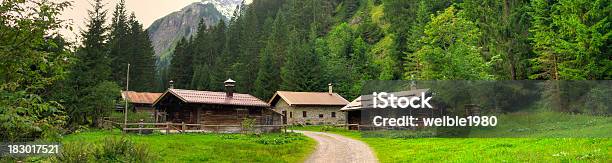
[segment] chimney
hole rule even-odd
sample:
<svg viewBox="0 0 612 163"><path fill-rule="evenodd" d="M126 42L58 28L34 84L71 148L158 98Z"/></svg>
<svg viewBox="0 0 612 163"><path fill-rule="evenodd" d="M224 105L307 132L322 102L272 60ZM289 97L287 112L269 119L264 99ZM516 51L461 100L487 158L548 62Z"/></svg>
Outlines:
<svg viewBox="0 0 612 163"><path fill-rule="evenodd" d="M333 93L333 85L334 84L330 83L328 85L328 91L329 95L332 95Z"/></svg>
<svg viewBox="0 0 612 163"><path fill-rule="evenodd" d="M171 80L169 82L169 89L174 89L174 82L175 81Z"/></svg>
<svg viewBox="0 0 612 163"><path fill-rule="evenodd" d="M226 91L226 96L229 97L233 97L233 91L235 90L233 90L235 86L235 81L231 79L229 79L225 81L224 84Z"/></svg>

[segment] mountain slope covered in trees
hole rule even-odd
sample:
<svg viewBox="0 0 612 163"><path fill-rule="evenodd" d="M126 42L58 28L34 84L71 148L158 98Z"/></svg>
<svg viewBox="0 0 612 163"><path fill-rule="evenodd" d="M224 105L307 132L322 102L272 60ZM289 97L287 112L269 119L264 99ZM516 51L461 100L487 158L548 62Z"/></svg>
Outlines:
<svg viewBox="0 0 612 163"><path fill-rule="evenodd" d="M267 99L277 90L308 91L324 91L328 83L334 83L338 92L350 98L357 96L363 83L368 80L396 80L400 79L441 80L509 80L540 79L567 80L586 79L591 80L612 78L612 63L610 59L610 23L611 3L604 1L570 0L551 1L543 0L520 1L510 0L495 1L489 0L471 0L457 1L443 0L421 1L377 0L288 0L255 0L252 4L240 8L228 23L219 24L213 28L199 28L197 36L181 40L173 53L174 57L163 81L174 80L179 88L210 90L220 90L223 79L231 78L237 81L237 92L253 92L260 98Z"/></svg>

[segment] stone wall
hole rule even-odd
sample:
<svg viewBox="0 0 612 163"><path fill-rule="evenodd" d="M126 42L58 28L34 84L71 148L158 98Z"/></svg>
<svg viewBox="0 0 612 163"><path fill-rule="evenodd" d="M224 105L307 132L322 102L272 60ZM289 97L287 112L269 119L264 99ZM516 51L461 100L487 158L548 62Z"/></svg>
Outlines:
<svg viewBox="0 0 612 163"><path fill-rule="evenodd" d="M346 118L345 113L340 111L343 106L290 106L281 98L274 107L274 110L280 113L286 110L287 124L292 125L302 124L303 125L312 125L335 124L343 124L346 122ZM303 111L306 111L308 117L303 117ZM332 117L332 112L335 112L335 117ZM323 116L322 118L318 115L322 114Z"/></svg>

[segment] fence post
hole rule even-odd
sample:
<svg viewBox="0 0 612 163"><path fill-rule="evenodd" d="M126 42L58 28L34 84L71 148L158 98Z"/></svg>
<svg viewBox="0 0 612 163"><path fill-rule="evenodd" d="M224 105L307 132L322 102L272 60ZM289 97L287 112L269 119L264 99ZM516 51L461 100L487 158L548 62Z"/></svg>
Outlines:
<svg viewBox="0 0 612 163"><path fill-rule="evenodd" d="M180 132L184 133L185 131L185 123L184 122L181 122L182 124L181 130L183 130Z"/></svg>
<svg viewBox="0 0 612 163"><path fill-rule="evenodd" d="M166 122L166 134L169 134L170 132L170 122Z"/></svg>
<svg viewBox="0 0 612 163"><path fill-rule="evenodd" d="M141 119L139 121L139 131L138 129L139 134L142 134L142 128L144 127L143 122L145 120Z"/></svg>

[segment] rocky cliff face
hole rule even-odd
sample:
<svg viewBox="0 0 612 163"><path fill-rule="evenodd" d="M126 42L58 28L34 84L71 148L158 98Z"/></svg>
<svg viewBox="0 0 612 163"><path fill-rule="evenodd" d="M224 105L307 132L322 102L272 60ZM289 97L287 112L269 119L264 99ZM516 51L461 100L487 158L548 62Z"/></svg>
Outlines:
<svg viewBox="0 0 612 163"><path fill-rule="evenodd" d="M234 10L238 7L236 6L240 6L243 0L202 0L202 3L205 4L213 4L219 12L227 18L230 19L233 15ZM249 4L251 1L252 0L249 0L245 1L245 4Z"/></svg>
<svg viewBox="0 0 612 163"><path fill-rule="evenodd" d="M221 20L226 20L227 18L217 10L214 4L197 2L189 5L180 10L181 11L174 12L166 16L155 21L148 29L149 36L153 44L156 56L161 59L167 57L171 52L176 43L183 37L189 37L196 33L200 20L203 20L208 27L216 24Z"/></svg>

